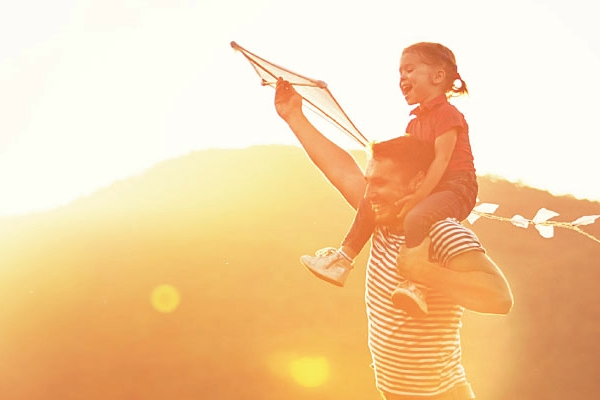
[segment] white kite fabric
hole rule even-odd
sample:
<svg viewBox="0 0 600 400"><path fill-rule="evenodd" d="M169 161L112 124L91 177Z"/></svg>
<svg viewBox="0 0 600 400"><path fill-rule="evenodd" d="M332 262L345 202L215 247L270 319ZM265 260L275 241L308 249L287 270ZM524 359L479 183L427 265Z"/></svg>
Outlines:
<svg viewBox="0 0 600 400"><path fill-rule="evenodd" d="M278 78L280 77L289 82L303 98L306 104L310 109L330 122L339 128L364 147L368 146L369 141L357 128L344 111L329 90L325 82L303 76L266 60L254 54L232 41L231 46L233 49L239 51L250 63L261 79L261 85L275 87Z"/></svg>
<svg viewBox="0 0 600 400"><path fill-rule="evenodd" d="M274 87L279 77L289 82L308 104L310 109L335 125L363 146L367 146L369 142L355 126L328 89L325 82L306 77L270 62L246 50L235 42L231 42L231 47L235 50L241 52L250 63L261 79L261 85ZM542 237L551 239L554 235L554 227L558 227L573 230L599 243L599 239L580 229L579 226L593 224L600 215L583 216L572 222L548 221L559 214L555 212L541 207L531 220L519 215L509 218L493 215L500 205L489 203L481 203L475 207L467 219L471 225L481 217L509 222L520 228L526 228L530 225L534 226Z"/></svg>

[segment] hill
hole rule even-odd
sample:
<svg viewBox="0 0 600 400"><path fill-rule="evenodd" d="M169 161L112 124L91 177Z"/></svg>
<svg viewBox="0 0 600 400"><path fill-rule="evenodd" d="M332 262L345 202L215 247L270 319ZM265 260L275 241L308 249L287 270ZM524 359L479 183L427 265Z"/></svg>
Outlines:
<svg viewBox="0 0 600 400"><path fill-rule="evenodd" d="M313 167L299 147L261 146L238 150L205 150L159 164L142 175L118 182L68 206L48 212L0 220L0 391L3 399L246 399L378 399L369 365L363 297L364 268L368 251L363 251L346 287L342 290L315 279L300 266L298 256L327 245L337 245L351 222L353 211ZM600 393L599 373L600 300L596 284L600 245L573 231L557 228L554 239L542 239L533 228L521 229L504 222L480 218L472 227L509 279L515 295L515 309L506 317L466 313L462 332L465 365L476 392L484 399L596 399ZM497 215L532 217L541 206L561 213L561 222L600 212L600 204L564 196L560 197L491 177L480 177L480 200L500 204ZM320 376L306 375L298 365L329 375L322 385L312 385ZM585 227L591 235L600 236L599 223ZM152 300L156 287L172 287Z"/></svg>

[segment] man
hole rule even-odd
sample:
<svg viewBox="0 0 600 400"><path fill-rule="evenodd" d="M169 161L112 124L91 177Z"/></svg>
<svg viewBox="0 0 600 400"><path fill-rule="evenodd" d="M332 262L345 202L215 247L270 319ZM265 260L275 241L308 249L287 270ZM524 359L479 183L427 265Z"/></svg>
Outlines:
<svg viewBox="0 0 600 400"><path fill-rule="evenodd" d="M475 398L462 368L459 332L462 314L465 308L478 312L504 314L512 308L513 300L509 286L501 271L486 254L474 234L454 220L440 221L432 227L429 237L420 246L408 249L403 246L402 223L398 218L397 200L413 192L418 188L433 157L433 150L427 144L407 136L373 144L365 175L350 154L323 136L306 118L302 112L302 100L289 83L280 79L276 87L275 108L294 133L312 161L355 209L363 197L371 204L376 220L366 277L366 303L368 322L368 342L373 361L377 387L386 400L470 400ZM416 319L393 305L391 295L398 284L406 280L427 291L428 316Z"/></svg>

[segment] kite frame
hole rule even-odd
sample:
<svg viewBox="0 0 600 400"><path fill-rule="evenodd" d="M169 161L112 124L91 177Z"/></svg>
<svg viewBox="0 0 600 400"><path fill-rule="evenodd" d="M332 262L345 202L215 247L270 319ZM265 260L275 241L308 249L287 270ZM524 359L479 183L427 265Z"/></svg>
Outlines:
<svg viewBox="0 0 600 400"><path fill-rule="evenodd" d="M294 86L305 86L316 87L325 91L331 99L335 105L355 131L353 132L347 128L328 113L312 101L302 96L305 101L315 110L318 110L317 115L319 113L338 128L348 135L362 146L367 148L369 141L360 131L355 125L340 105L331 92L324 81L310 78L297 73L267 60L249 51L238 44L234 40L230 44L233 49L240 52L250 63L254 70L261 78L263 86L269 86L274 87L279 77L274 74L262 65L256 62L255 59L262 61L288 73L299 77L310 82L308 83L289 82ZM273 78L275 81L266 81L259 72L262 71Z"/></svg>

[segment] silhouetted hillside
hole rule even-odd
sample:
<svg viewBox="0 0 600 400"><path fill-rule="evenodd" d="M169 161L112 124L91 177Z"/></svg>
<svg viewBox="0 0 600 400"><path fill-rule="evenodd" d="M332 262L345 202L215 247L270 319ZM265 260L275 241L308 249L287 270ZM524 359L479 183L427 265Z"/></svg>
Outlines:
<svg viewBox="0 0 600 400"><path fill-rule="evenodd" d="M337 246L352 219L353 211L312 165L298 147L262 146L239 150L206 150L159 164L142 175L116 183L66 207L49 212L0 220L0 391L2 400L91 399L257 399L377 399L366 342L366 322L363 300L363 282L367 251L362 253L346 287L341 290L316 279L302 268L297 257L326 245ZM600 332L600 296L595 288L600 244L570 230L556 228L555 239L542 239L533 228L522 229L505 222L480 218L472 227L514 287L515 309L506 317L466 313L462 332L465 366L475 389L481 399L596 399L600 394L600 346L596 340ZM480 201L501 204L495 215L532 217L541 206L562 214L554 220L571 221L583 215L600 214L600 204L546 193L488 177L481 177ZM289 370L290 359L323 357L329 362L330 376L323 386L305 387L295 382ZM180 295L180 304L171 312L158 312L151 304L152 291L164 283L173 286ZM600 236L600 222L583 228L596 237Z"/></svg>

